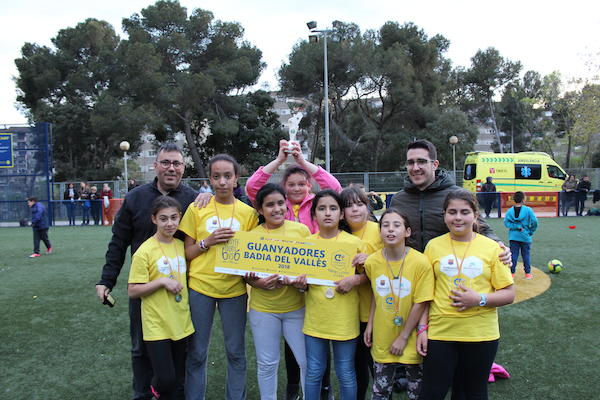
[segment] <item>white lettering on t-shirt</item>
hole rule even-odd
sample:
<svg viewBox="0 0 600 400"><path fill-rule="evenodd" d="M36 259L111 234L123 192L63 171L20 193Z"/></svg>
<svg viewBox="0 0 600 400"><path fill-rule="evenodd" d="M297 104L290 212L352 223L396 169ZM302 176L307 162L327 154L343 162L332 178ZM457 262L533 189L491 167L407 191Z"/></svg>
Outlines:
<svg viewBox="0 0 600 400"><path fill-rule="evenodd" d="M230 227L234 231L238 231L241 229L241 225L239 221L234 218L222 219L215 216L207 218L205 226L206 231L210 234L220 227L226 228ZM220 220L220 225L219 223Z"/></svg>
<svg viewBox="0 0 600 400"><path fill-rule="evenodd" d="M171 258L166 258L164 255L157 260L157 270L163 275L168 276L172 274L182 274L186 272L186 262L184 257L180 256Z"/></svg>

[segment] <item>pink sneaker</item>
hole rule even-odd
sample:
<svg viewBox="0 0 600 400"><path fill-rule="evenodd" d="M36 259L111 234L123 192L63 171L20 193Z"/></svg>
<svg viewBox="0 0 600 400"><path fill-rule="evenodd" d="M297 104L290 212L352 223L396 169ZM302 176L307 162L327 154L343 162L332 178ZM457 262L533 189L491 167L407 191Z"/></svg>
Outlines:
<svg viewBox="0 0 600 400"><path fill-rule="evenodd" d="M529 280L533 279L533 275L530 273L526 274L525 275L525 279Z"/></svg>
<svg viewBox="0 0 600 400"><path fill-rule="evenodd" d="M53 247L51 247L47 249L46 254L52 254L53 252Z"/></svg>
<svg viewBox="0 0 600 400"><path fill-rule="evenodd" d="M32 253L29 257L30 258L34 258L39 257L42 255L38 253Z"/></svg>
<svg viewBox="0 0 600 400"><path fill-rule="evenodd" d="M159 399L160 397L160 395L152 385L150 386L151 390L151 391L155 399Z"/></svg>

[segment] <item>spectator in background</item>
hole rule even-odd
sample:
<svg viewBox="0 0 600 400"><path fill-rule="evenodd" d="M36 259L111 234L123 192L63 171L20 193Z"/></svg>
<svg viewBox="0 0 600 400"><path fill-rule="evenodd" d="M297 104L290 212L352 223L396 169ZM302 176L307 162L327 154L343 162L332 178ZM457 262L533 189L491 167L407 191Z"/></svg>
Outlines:
<svg viewBox="0 0 600 400"><path fill-rule="evenodd" d="M588 175L583 175L581 182L580 180L577 187L576 200L576 213L578 216L582 216L584 211L585 203L587 195L591 188L591 183Z"/></svg>
<svg viewBox="0 0 600 400"><path fill-rule="evenodd" d="M110 201L113 197L113 193L109 185L110 184L104 183L102 193L101 192L103 209L104 224L111 224L112 216L109 212L110 205Z"/></svg>
<svg viewBox="0 0 600 400"><path fill-rule="evenodd" d="M40 257L40 240L43 241L47 249L46 254L51 254L53 250L48 237L48 233L49 227L45 208L42 204L38 202L36 197L27 197L27 203L31 210L31 224L33 231L33 236L34 248L33 252L29 257L31 258Z"/></svg>
<svg viewBox="0 0 600 400"><path fill-rule="evenodd" d="M578 183L577 182L575 175L570 175L568 179L563 183L562 187L563 193L562 208L562 212L563 216L567 216L570 208L575 202L575 196Z"/></svg>
<svg viewBox="0 0 600 400"><path fill-rule="evenodd" d="M253 206L248 197L245 190L244 186L243 186L236 182L233 193L235 198L252 207L254 207Z"/></svg>
<svg viewBox="0 0 600 400"><path fill-rule="evenodd" d="M69 226L75 226L75 209L76 205L75 201L79 199L79 195L78 191L74 187L74 183L68 183L67 188L64 193L63 198L66 209L69 222Z"/></svg>
<svg viewBox="0 0 600 400"><path fill-rule="evenodd" d="M367 193L363 184L359 183L354 183L349 185L349 187L354 187L358 188L363 191L366 195L368 199L369 203L369 220L376 222L378 221L374 214L374 211L382 209L384 206L383 200L381 198L376 192L372 191Z"/></svg>
<svg viewBox="0 0 600 400"><path fill-rule="evenodd" d="M484 207L486 218L490 218L490 213L496 200L496 187L492 181L492 177L488 176L486 179L486 183L482 184L483 199Z"/></svg>
<svg viewBox="0 0 600 400"><path fill-rule="evenodd" d="M128 181L128 191L130 191L134 189L134 188L138 186L138 185L135 179L134 178L130 178Z"/></svg>
<svg viewBox="0 0 600 400"><path fill-rule="evenodd" d="M81 201L82 209L82 225L89 225L90 213L91 204L90 199L90 192L89 185L85 182L80 182L79 197Z"/></svg>
<svg viewBox="0 0 600 400"><path fill-rule="evenodd" d="M99 194L96 186L91 186L89 199L91 204L91 215L94 221L94 225L99 225L101 218L101 213L102 201L100 193Z"/></svg>
<svg viewBox="0 0 600 400"><path fill-rule="evenodd" d="M202 181L201 186L199 190L200 193L208 193L213 194L213 192L207 181Z"/></svg>

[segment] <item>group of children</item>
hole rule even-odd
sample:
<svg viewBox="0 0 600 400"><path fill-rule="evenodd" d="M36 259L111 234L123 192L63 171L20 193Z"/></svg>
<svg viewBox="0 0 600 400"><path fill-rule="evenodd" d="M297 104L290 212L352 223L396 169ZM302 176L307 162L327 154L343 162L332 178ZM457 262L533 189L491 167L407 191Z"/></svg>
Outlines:
<svg viewBox="0 0 600 400"><path fill-rule="evenodd" d="M257 374L261 399L276 399L281 337L285 338L299 366L304 399L319 400L331 348L341 399L364 398L369 375L373 374L373 399L390 399L395 369L398 365L406 366L409 399L443 399L450 386L459 386L466 399L487 397L487 378L498 346L499 332L496 308L514 301L513 280L509 270L499 260L499 244L477 233L478 206L471 193L461 190L449 194L444 205L444 220L450 232L430 241L423 254L407 246L411 231L408 216L393 208L385 210L378 223L369 220L368 198L359 188L342 189L336 179L321 168L307 162L296 145L281 140L278 158L253 174L245 187L255 210L234 198L233 191L240 169L231 156L219 155L210 160L208 169L215 196L192 207L182 216L177 202L165 196L156 199L151 217L158 231L134 253L129 281L129 296L142 298L142 320L144 337L154 370L153 393L160 399L184 399L204 398L206 387L206 361L215 307L220 311L228 362L226 398L245 398L245 371L244 336L247 303L246 284L250 285L249 319L257 358ZM309 284L305 275L292 278L276 275L260 278L252 272L243 277L214 272L217 244L228 242L237 231L253 231L265 235L353 244L357 250L352 262L356 273L329 286ZM266 182L291 154L298 165L285 169L281 185ZM311 193L311 178L323 189L315 195ZM186 234L184 242L173 237L178 229Z"/></svg>

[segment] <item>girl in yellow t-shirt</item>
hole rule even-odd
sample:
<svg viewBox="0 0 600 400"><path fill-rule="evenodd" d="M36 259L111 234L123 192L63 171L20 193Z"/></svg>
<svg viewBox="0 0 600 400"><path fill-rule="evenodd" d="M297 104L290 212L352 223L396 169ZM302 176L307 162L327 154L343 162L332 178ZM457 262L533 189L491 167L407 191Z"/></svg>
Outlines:
<svg viewBox="0 0 600 400"><path fill-rule="evenodd" d="M354 360L357 336L359 335L359 301L356 286L366 281L366 274L362 273L334 282L337 286L310 285L306 298L306 311L303 331L305 336L307 367L305 400L316 400L320 398L321 381L325 372L330 343L333 348L334 364L339 383L341 400L355 399L357 390ZM322 190L314 198L311 213L318 223L319 231L310 237L315 239L345 242L356 245L358 255L354 257L353 265L357 265L356 261L360 253L366 252L366 247L360 239L340 229L343 218L342 203L338 194L331 190ZM361 271L363 266L358 266Z"/></svg>
<svg viewBox="0 0 600 400"><path fill-rule="evenodd" d="M162 397L168 399L183 398L187 339L194 331L190 315L186 277L186 266L183 242L173 237L177 230L181 216L181 207L177 200L168 196L160 196L153 202L151 218L157 229L156 234L144 242L133 255L129 278L128 293L131 298L142 298L141 307L143 337L153 369L154 375L151 387L155 397Z"/></svg>
<svg viewBox="0 0 600 400"><path fill-rule="evenodd" d="M384 247L380 236L378 223L369 220L370 213L368 205L369 201L364 191L360 187L352 186L343 190L340 195L344 206L344 220L348 225L353 235L364 241L367 247L367 251L358 262L363 265L369 255ZM355 369L357 381L357 400L364 400L369 387L369 377L373 375L373 360L370 353L370 350L360 338L362 338L369 319L372 295L371 287L369 281L358 286L360 328L359 339L357 343L355 359Z"/></svg>
<svg viewBox="0 0 600 400"><path fill-rule="evenodd" d="M253 335L258 367L257 372L261 400L277 400L277 376L280 353L280 344L282 335L290 347L299 366L301 383L304 391L304 379L306 372L306 357L304 339L302 328L304 320L304 289L306 285L306 275L302 275L293 280L276 274L260 278L254 273L247 273L246 280L252 287L250 302L249 320ZM265 235L274 235L289 238L305 238L311 235L306 225L284 219L287 212L285 192L281 186L268 182L258 192L255 199L255 204L261 224L251 231Z"/></svg>
<svg viewBox="0 0 600 400"><path fill-rule="evenodd" d="M380 221L380 235L385 247L370 255L365 263L365 271L370 280L373 294L369 321L364 334L364 343L371 348L375 372L372 399L377 400L385 400L391 398L395 373L398 366L404 366L408 382L407 393L409 399L418 399L422 374L421 357L417 352L416 344L419 331L415 329L427 308L427 303L433 299L434 283L433 271L428 259L421 253L406 246L406 239L410 237L411 230L408 218L403 212L390 207L382 215Z"/></svg>
<svg viewBox="0 0 600 400"><path fill-rule="evenodd" d="M239 175L239 166L233 157L225 154L219 154L210 159L208 167L210 182L215 194L206 207L200 208L189 206L180 224L180 230L186 234L185 241L186 258L190 261L189 275L190 305L192 319L196 332L190 340L186 365L186 375L185 392L188 399L204 398L206 389L207 368L206 363L215 309L219 310L225 343L227 358L226 394L228 398L245 398L246 382L245 333L247 300L246 287L243 277L214 272L217 249L215 245L226 242L231 239L236 231L249 231L258 225L255 210L234 197L233 191Z"/></svg>
<svg viewBox="0 0 600 400"><path fill-rule="evenodd" d="M435 284L434 299L429 310L429 329L427 334L419 335L418 344L421 353L426 356L424 361L423 384L420 399L425 400L443 399L451 385L460 388L466 399L487 399L487 383L489 372L498 348L499 334L497 307L512 303L515 295L510 269L499 260L499 254L502 250L496 242L476 232L476 223L478 215L477 203L472 193L461 189L448 193L443 205L444 217L449 233L430 240L424 252L432 264L436 280Z"/></svg>

